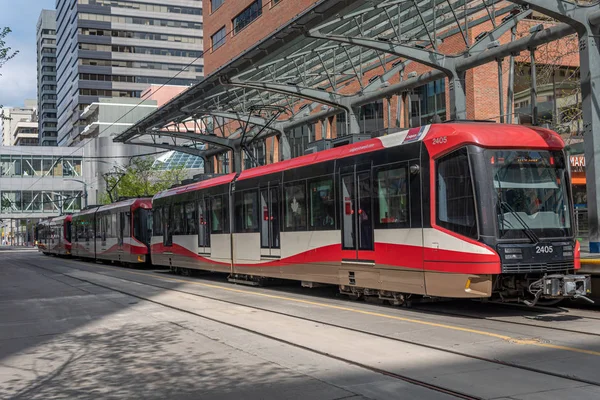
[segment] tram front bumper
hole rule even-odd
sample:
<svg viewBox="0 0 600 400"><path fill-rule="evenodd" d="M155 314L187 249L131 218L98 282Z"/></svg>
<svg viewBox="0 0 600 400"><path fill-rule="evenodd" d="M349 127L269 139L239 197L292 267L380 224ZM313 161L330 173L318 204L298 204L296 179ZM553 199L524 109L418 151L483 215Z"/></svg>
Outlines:
<svg viewBox="0 0 600 400"><path fill-rule="evenodd" d="M591 302L593 302L586 297L591 293L591 275L569 275L554 274L544 276L541 280L541 298L583 298Z"/></svg>

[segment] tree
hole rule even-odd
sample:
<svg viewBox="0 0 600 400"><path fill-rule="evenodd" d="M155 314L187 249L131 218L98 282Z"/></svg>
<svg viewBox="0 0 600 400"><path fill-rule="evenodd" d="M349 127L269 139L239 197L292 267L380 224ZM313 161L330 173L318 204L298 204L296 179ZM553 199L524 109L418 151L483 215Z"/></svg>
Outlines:
<svg viewBox="0 0 600 400"><path fill-rule="evenodd" d="M13 58L18 54L18 51L12 51L11 47L6 47L6 42L5 44L4 38L11 32L11 28L5 27L0 30L0 68L7 62Z"/></svg>
<svg viewBox="0 0 600 400"><path fill-rule="evenodd" d="M185 170L182 166L169 170L161 170L154 166L154 159L150 157L134 158L128 166L121 170L117 170L104 176L107 187L107 192L99 197L99 202L104 204L116 201L120 197L134 198L143 197L150 197L180 182L185 178Z"/></svg>

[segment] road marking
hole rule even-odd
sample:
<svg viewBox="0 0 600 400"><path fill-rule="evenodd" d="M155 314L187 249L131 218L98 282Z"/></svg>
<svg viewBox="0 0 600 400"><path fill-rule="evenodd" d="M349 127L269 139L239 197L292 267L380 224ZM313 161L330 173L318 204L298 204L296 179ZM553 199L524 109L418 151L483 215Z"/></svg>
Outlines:
<svg viewBox="0 0 600 400"><path fill-rule="evenodd" d="M514 344L547 348L572 352L596 356L600 356L600 352L596 351L577 348L540 342L528 339L520 339L509 336L486 331L439 323L375 312L313 301L263 293L255 292L212 284L167 277L159 276L152 274L134 271L123 268L89 264L93 267L97 267L165 280L174 282L198 285L209 288L273 299L315 306L377 317L427 326L475 334L503 340Z"/></svg>

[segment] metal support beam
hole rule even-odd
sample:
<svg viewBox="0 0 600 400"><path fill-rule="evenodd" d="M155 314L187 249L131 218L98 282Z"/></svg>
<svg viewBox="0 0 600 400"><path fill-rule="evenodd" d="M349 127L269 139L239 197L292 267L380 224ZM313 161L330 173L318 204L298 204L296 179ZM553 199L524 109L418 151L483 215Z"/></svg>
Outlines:
<svg viewBox="0 0 600 400"><path fill-rule="evenodd" d="M499 107L500 115L499 113L500 123L504 123L505 122L504 113L504 104L503 81L503 60L501 59L499 60L498 61L498 71L499 103Z"/></svg>
<svg viewBox="0 0 600 400"><path fill-rule="evenodd" d="M600 228L599 224L600 204L598 197L600 185L600 136L600 12L596 6L581 6L573 2L564 0L511 0L570 25L577 32L579 40L580 72L582 99L583 125L583 131L585 146L587 193L589 229L590 251L594 253L600 253Z"/></svg>
<svg viewBox="0 0 600 400"><path fill-rule="evenodd" d="M352 45L363 47L392 54L412 60L443 72L449 78L450 106L450 119L466 119L466 96L465 73L456 70L456 64L457 57L449 56L436 52L395 43L381 41L359 37L351 37L335 35L323 34L317 31L310 31L309 36L326 40L331 40Z"/></svg>
<svg viewBox="0 0 600 400"><path fill-rule="evenodd" d="M281 128L277 122L270 123L270 121L264 118L247 114L229 112L221 111L207 111L207 113L215 117L223 118L238 121L243 121L250 124L257 126L265 127L267 129L271 129L280 132Z"/></svg>
<svg viewBox="0 0 600 400"><path fill-rule="evenodd" d="M507 106L506 111L507 119L507 123L512 124L513 120L513 114L514 92L514 83L515 61L515 55L511 53L509 60L508 82L507 95ZM515 41L516 37L516 26L511 29L511 43Z"/></svg>
<svg viewBox="0 0 600 400"><path fill-rule="evenodd" d="M164 143L154 143L139 141L129 141L128 144L142 146L146 147L161 148L166 150L170 150L188 154L203 158L203 159L206 164L205 151L185 146L171 145Z"/></svg>
<svg viewBox="0 0 600 400"><path fill-rule="evenodd" d="M535 55L535 47L530 50L530 70L531 84L530 93L531 115L532 125L536 126L539 124L538 117L537 87L537 71Z"/></svg>
<svg viewBox="0 0 600 400"><path fill-rule="evenodd" d="M269 92L279 93L280 94L289 95L336 107L347 108L343 101L345 96L339 94L317 89L299 86L292 84L287 84L271 82L253 81L242 81L233 79L229 82L224 82L225 85L248 88Z"/></svg>
<svg viewBox="0 0 600 400"><path fill-rule="evenodd" d="M162 136L175 138L179 138L194 141L206 143L210 143L215 145L228 148L232 148L233 144L231 140L227 138L216 136L191 133L164 131L151 131L147 134L156 136L163 137Z"/></svg>

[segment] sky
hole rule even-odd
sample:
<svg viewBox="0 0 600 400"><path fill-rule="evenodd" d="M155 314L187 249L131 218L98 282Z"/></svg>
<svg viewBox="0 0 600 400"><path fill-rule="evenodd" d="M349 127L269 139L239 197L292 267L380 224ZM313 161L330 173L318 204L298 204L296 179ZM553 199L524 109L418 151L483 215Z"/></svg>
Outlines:
<svg viewBox="0 0 600 400"><path fill-rule="evenodd" d="M0 104L6 107L17 106L22 106L24 99L35 99L37 95L36 34L36 26L41 10L55 8L55 0L0 0L0 29L7 26L13 30L5 39L6 45L15 50L20 50L18 55L0 68Z"/></svg>

